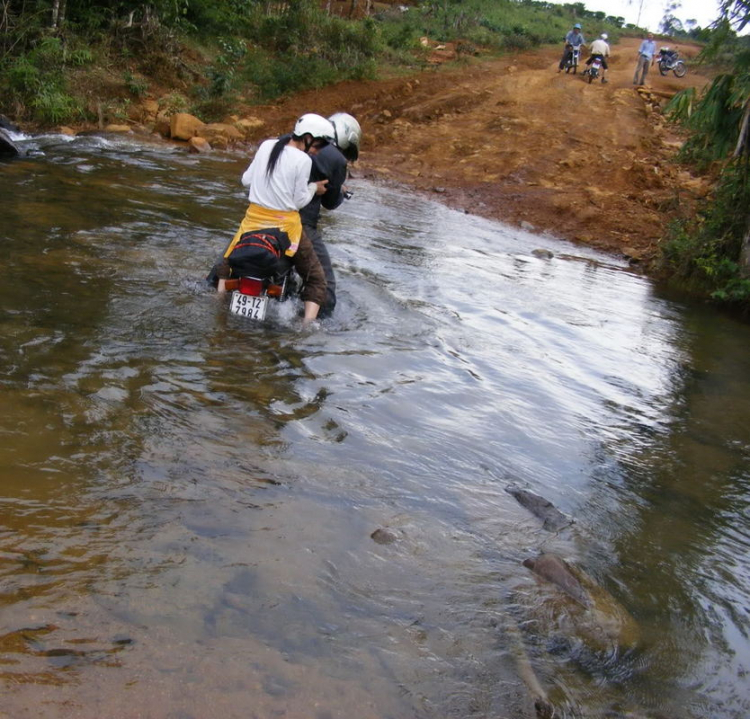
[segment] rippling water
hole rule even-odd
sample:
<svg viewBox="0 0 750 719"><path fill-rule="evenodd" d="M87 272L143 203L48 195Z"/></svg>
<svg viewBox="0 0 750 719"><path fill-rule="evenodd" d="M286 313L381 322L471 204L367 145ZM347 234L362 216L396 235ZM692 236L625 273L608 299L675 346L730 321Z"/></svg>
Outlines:
<svg viewBox="0 0 750 719"><path fill-rule="evenodd" d="M539 237L356 179L354 199L326 217L325 233L339 278L339 306L316 332L303 331L290 304L262 326L227 316L226 305L200 281L245 211L241 156L195 157L162 145L142 146L117 139L49 137L26 141L44 154L0 165L3 182L0 362L0 674L7 716L396 718L533 717L528 667L563 717L745 718L750 712L750 559L750 358L748 326L666 298L616 260L548 238ZM571 608L559 606L520 562L543 551L554 552L583 568L633 616L640 630L635 646L593 650L570 623ZM544 496L576 521L571 528L551 534L504 489L512 482ZM551 249L553 258L536 257L533 249Z"/></svg>

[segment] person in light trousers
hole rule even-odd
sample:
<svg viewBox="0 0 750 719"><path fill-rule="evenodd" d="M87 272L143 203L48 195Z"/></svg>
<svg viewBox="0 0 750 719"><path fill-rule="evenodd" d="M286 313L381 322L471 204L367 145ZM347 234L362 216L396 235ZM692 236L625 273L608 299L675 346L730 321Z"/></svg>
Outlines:
<svg viewBox="0 0 750 719"><path fill-rule="evenodd" d="M654 63L656 51L656 45L653 39L653 33L648 33L646 38L642 42L639 48L636 68L633 81L633 85L644 85L650 66Z"/></svg>

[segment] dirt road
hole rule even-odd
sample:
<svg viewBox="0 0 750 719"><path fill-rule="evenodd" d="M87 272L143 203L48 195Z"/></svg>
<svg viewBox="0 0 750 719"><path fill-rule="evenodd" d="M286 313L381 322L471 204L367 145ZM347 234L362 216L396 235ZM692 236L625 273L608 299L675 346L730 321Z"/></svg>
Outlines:
<svg viewBox="0 0 750 719"><path fill-rule="evenodd" d="M645 262L652 257L674 211L677 186L682 200L705 194L708 185L672 162L680 141L658 111L637 92L632 82L639 39L625 39L613 48L608 84L588 84L584 76L556 72L561 48L546 48L460 68L439 67L416 76L372 82L352 82L301 94L272 108L252 111L267 120L264 130L288 131L294 117L303 110L327 114L343 109L359 117L365 136L360 160L354 167L354 174L434 193L444 202L469 212L534 228ZM691 70L685 78L661 77L655 66L647 79L647 87L664 97L690 85L701 85L707 80ZM697 48L679 46L686 58L697 55Z"/></svg>

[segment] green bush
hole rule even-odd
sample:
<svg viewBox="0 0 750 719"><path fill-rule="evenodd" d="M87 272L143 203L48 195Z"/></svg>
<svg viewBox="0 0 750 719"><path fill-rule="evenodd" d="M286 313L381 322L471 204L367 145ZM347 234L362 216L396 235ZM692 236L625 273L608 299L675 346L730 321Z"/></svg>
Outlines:
<svg viewBox="0 0 750 719"><path fill-rule="evenodd" d="M81 107L75 99L62 91L51 88L44 88L38 92L31 102L35 118L45 123L58 124L71 121L81 116Z"/></svg>
<svg viewBox="0 0 750 719"><path fill-rule="evenodd" d="M188 94L206 107L227 108L240 95L248 94L245 84L255 85L255 96L264 101L300 89L318 87L341 80L375 77L378 66L422 67L428 53L419 43L420 37L462 43L465 50L487 48L519 52L544 42L559 42L575 20L583 21L587 38L605 27L612 37L615 27L589 13L581 3L552 7L544 0L424 0L403 12L397 5L378 12L374 17L352 20L327 15L318 0L290 0L282 4L256 0L153 0L145 4L110 2L92 4L87 0L67 0L64 22L56 30L49 29L50 7L41 0L10 0L8 20L0 29L0 110L18 114L20 107L35 118L58 118L75 111L66 90L65 77L70 68L85 66L97 60L119 67L128 58L125 86L135 98L147 93L150 84L174 87L177 79L194 84ZM202 62L194 58L195 45L217 48L214 62Z"/></svg>
<svg viewBox="0 0 750 719"><path fill-rule="evenodd" d="M42 71L31 60L28 56L22 56L13 62L5 75L5 81L9 92L14 95L22 96L29 92L34 92L42 85Z"/></svg>
<svg viewBox="0 0 750 719"><path fill-rule="evenodd" d="M159 109L169 115L180 112L186 112L189 108L190 104L187 97L178 91L174 91L159 99Z"/></svg>
<svg viewBox="0 0 750 719"><path fill-rule="evenodd" d="M45 37L27 53L16 57L0 78L0 87L3 95L18 108L25 109L27 117L40 122L55 124L72 120L81 114L80 103L67 93L64 71L66 51L62 41L56 37Z"/></svg>
<svg viewBox="0 0 750 719"><path fill-rule="evenodd" d="M129 92L136 97L142 97L147 93L149 85L148 81L144 78L135 76L130 71L126 71L123 75L125 85Z"/></svg>
<svg viewBox="0 0 750 719"><path fill-rule="evenodd" d="M210 75L212 87L228 92L232 85L238 88L240 80L255 86L258 100L267 100L302 89L322 87L340 80L373 77L376 71L376 59L384 48L379 26L373 19L350 21L328 16L318 9L317 4L303 0L290 5L287 11L279 15L262 18L250 37L251 49L240 63L238 58L233 62L232 71L237 73L233 83L229 82L228 70L219 72L214 69Z"/></svg>
<svg viewBox="0 0 750 719"><path fill-rule="evenodd" d="M527 36L520 34L510 34L503 37L503 47L508 50L513 51L521 51L529 49L532 45L532 41Z"/></svg>
<svg viewBox="0 0 750 719"><path fill-rule="evenodd" d="M254 52L248 59L243 78L257 87L259 100L267 100L295 91L322 87L333 82L340 77L335 68L323 59L290 54L275 56Z"/></svg>
<svg viewBox="0 0 750 719"><path fill-rule="evenodd" d="M84 66L93 63L94 59L94 56L90 48L84 47L79 47L72 50L69 54L69 60L72 65L79 66Z"/></svg>
<svg viewBox="0 0 750 719"><path fill-rule="evenodd" d="M707 294L714 299L726 303L743 303L747 305L750 301L750 281L742 276L739 263L742 246L742 239L748 227L748 209L750 205L750 186L748 168L743 166L746 159L725 169L713 195L694 218L673 223L662 248L661 269L670 276L678 279L694 289Z"/></svg>
<svg viewBox="0 0 750 719"><path fill-rule="evenodd" d="M238 68L247 53L247 49L243 41L229 38L219 40L221 52L216 58L214 65L208 68L207 73L209 84L207 93L209 97L215 99L228 96L237 89L238 73Z"/></svg>

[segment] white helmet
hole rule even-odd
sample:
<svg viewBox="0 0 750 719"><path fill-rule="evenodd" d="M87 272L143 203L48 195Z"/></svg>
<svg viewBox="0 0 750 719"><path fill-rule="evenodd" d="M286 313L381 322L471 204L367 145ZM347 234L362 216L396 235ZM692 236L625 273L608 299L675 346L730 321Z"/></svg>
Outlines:
<svg viewBox="0 0 750 719"><path fill-rule="evenodd" d="M350 114L340 112L332 115L328 118L334 128L335 135L334 142L348 160L355 161L358 157L359 148L362 133L361 128L357 120Z"/></svg>
<svg viewBox="0 0 750 719"><path fill-rule="evenodd" d="M306 134L310 134L313 139L323 139L329 142L333 142L335 138L335 130L331 122L320 115L313 113L306 113L297 120L292 134L296 137L301 137Z"/></svg>
<svg viewBox="0 0 750 719"><path fill-rule="evenodd" d="M601 32L601 39L606 41L608 38L608 34L603 32L602 34Z"/></svg>

